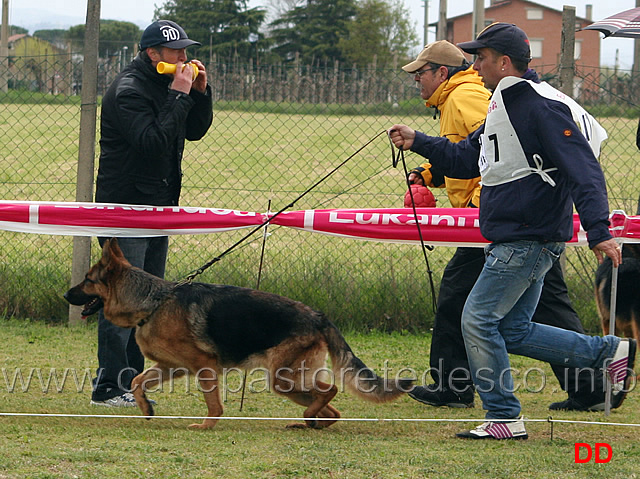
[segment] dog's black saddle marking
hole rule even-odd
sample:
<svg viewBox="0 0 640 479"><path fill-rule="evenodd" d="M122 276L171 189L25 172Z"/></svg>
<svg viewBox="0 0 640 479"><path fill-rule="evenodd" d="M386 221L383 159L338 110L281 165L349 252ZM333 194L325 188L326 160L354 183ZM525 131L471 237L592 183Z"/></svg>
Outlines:
<svg viewBox="0 0 640 479"><path fill-rule="evenodd" d="M222 364L229 363L237 364L252 355L261 353L290 337L318 330L316 320L321 321L324 317L303 304L288 298L265 292L232 286L194 283L176 288L175 294L180 304L191 312L190 320L193 327L204 333L203 336L210 339L210 344L216 349Z"/></svg>

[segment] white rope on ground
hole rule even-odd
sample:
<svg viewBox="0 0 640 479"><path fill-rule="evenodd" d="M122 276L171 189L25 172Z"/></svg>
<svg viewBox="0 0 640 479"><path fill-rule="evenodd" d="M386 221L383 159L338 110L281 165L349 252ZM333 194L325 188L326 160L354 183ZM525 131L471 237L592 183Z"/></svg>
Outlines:
<svg viewBox="0 0 640 479"><path fill-rule="evenodd" d="M0 412L0 416L13 417L91 418L107 418L112 419L116 418L151 419L178 419L201 420L209 419L218 420L237 420L260 421L300 421L305 419L301 417L256 417L234 416L213 417L203 416L159 416L123 415L101 414L77 414L55 413L22 413ZM446 418L313 418L314 421L371 422L440 422L444 423L451 422L472 422L487 421L483 418L464 418L460 419ZM597 421L585 421L575 420L555 419L550 417L543 419L537 419L523 418L523 422L529 422L558 423L592 425L607 426L640 427L640 424L632 423L621 423Z"/></svg>

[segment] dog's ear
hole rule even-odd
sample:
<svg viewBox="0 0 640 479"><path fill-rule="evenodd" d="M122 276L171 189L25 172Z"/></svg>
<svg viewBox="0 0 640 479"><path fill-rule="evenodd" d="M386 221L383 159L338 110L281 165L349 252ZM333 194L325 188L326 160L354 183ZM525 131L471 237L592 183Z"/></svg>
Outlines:
<svg viewBox="0 0 640 479"><path fill-rule="evenodd" d="M117 238L114 237L109 240L109 244L111 253L114 257L116 257L124 259L124 255L121 250L119 246Z"/></svg>
<svg viewBox="0 0 640 479"><path fill-rule="evenodd" d="M109 269L124 267L130 267L131 265L124 255L119 246L117 238L114 237L106 240L103 246L101 262L103 266Z"/></svg>
<svg viewBox="0 0 640 479"><path fill-rule="evenodd" d="M124 256L118 244L117 238L114 237L106 240L103 246L102 253L102 259L105 264L109 263L111 259L115 259L124 260Z"/></svg>

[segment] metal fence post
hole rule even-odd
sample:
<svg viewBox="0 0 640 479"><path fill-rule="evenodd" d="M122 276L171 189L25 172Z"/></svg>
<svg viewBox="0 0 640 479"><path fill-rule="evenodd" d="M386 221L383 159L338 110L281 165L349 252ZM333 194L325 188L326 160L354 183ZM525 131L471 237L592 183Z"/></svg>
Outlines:
<svg viewBox="0 0 640 479"><path fill-rule="evenodd" d="M100 13L100 0L87 0L87 9L82 80L80 129L76 193L76 201L91 202L93 195L93 184L97 107L97 67ZM89 267L91 254L91 237L74 237L73 246L71 284L76 284L81 281ZM69 306L69 324L76 324L83 322L80 313L82 308L77 306Z"/></svg>

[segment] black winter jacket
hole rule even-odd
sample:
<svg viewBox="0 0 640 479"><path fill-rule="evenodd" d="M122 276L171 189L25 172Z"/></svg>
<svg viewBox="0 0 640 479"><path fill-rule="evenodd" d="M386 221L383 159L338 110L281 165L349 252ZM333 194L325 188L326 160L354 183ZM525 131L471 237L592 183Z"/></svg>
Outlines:
<svg viewBox="0 0 640 479"><path fill-rule="evenodd" d="M100 155L95 198L97 202L158 205L177 205L180 196L182 172L181 164L185 140L200 140L208 130L213 118L211 92L209 85L204 95L193 89L189 95L168 88L172 77L158 74L150 63L138 55L116 78L107 90L102 103L101 122Z"/></svg>

